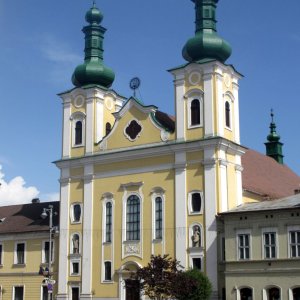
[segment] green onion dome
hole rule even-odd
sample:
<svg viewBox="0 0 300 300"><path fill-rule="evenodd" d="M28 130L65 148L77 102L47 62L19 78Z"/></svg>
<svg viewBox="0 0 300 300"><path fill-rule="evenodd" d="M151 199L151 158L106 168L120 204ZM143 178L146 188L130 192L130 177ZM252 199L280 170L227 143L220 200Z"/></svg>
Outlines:
<svg viewBox="0 0 300 300"><path fill-rule="evenodd" d="M231 48L230 44L219 36L216 30L216 21L215 17L218 0L191 0L195 3L196 17L196 29L195 36L189 39L185 45L182 52L183 58L189 62L195 62L200 61L204 59L215 59L224 62L230 57L231 53Z"/></svg>
<svg viewBox="0 0 300 300"><path fill-rule="evenodd" d="M103 58L103 44L104 34L106 29L100 25L103 18L102 14L98 8L97 9L94 3L92 8L87 12L85 18L89 25L85 26L82 31L84 32L85 36L85 56L84 63L76 67L76 68L72 76L72 80L73 84L77 87L81 87L89 85L99 85L107 88L111 86L114 80L115 76L114 71L104 65Z"/></svg>

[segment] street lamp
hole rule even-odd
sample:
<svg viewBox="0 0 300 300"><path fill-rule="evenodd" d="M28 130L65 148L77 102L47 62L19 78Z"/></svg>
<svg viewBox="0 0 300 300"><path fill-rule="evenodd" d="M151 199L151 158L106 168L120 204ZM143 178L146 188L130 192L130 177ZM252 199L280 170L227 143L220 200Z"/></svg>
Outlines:
<svg viewBox="0 0 300 300"><path fill-rule="evenodd" d="M55 230L56 229L53 225L53 215L55 215L58 213L54 212L53 211L53 205L49 205L48 208L44 208L42 213L41 216L42 219L46 219L48 216L49 214L49 244L48 263L48 275L49 281L47 282L48 292L48 300L51 300L51 296L50 295L52 292L52 287L53 281L49 280L51 279L51 271L52 253L52 249L53 251L52 244L52 234ZM50 291L51 288L51 293Z"/></svg>

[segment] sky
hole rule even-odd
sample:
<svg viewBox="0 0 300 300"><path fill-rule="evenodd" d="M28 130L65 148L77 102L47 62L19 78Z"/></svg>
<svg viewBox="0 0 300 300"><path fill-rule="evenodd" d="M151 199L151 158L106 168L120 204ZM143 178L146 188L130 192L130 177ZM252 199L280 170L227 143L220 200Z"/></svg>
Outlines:
<svg viewBox="0 0 300 300"><path fill-rule="evenodd" d="M49 1L27 0L0 0L0 97L1 109L0 126L1 130L0 165L0 205L30 202L32 198L39 197L42 201L58 200L59 190L59 171L52 162L61 158L62 104L57 94L72 88L71 76L75 67L83 61L84 37L81 29L86 24L84 18L86 11L92 6L92 0L53 0ZM274 109L277 130L284 145L284 161L291 169L300 174L299 152L300 144L299 134L300 124L300 84L299 79L300 57L300 0L290 0L285 4L280 0L220 0L217 9L218 33L232 45L233 53L226 63L231 64L245 77L240 81L240 109L241 143L245 146L264 153L265 149L264 143L269 132L270 108ZM104 63L113 69L116 75L112 88L128 98L133 94L128 85L131 78L137 76L142 80L138 95L146 105L154 104L164 111L174 115L174 96L172 76L166 71L185 62L181 55L181 50L188 38L194 36L194 6L191 0L96 0L97 5L104 15L102 25L107 29L104 42Z"/></svg>

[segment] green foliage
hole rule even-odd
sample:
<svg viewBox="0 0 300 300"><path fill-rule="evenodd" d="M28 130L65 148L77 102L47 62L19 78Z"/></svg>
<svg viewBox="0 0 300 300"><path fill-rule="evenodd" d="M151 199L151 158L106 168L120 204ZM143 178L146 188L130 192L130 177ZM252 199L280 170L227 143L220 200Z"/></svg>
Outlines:
<svg viewBox="0 0 300 300"><path fill-rule="evenodd" d="M179 300L208 300L210 297L212 291L212 287L211 283L206 275L200 271L196 269L191 269L181 273L178 278L177 283L175 287L174 296Z"/></svg>

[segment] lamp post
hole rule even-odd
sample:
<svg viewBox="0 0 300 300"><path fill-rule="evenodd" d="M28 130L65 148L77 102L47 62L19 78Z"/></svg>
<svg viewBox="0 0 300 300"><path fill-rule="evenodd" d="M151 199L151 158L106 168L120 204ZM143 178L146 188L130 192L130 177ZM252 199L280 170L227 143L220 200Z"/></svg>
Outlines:
<svg viewBox="0 0 300 300"><path fill-rule="evenodd" d="M53 215L56 215L56 212L53 212L53 205L49 205L48 208L44 208L42 213L41 216L42 219L46 219L49 214L49 245L48 264L48 278L51 279L51 271L52 253L52 233L55 228L54 226L53 228ZM48 291L48 300L51 300L49 285L51 284L52 287L52 283L48 282L48 287L47 285Z"/></svg>

